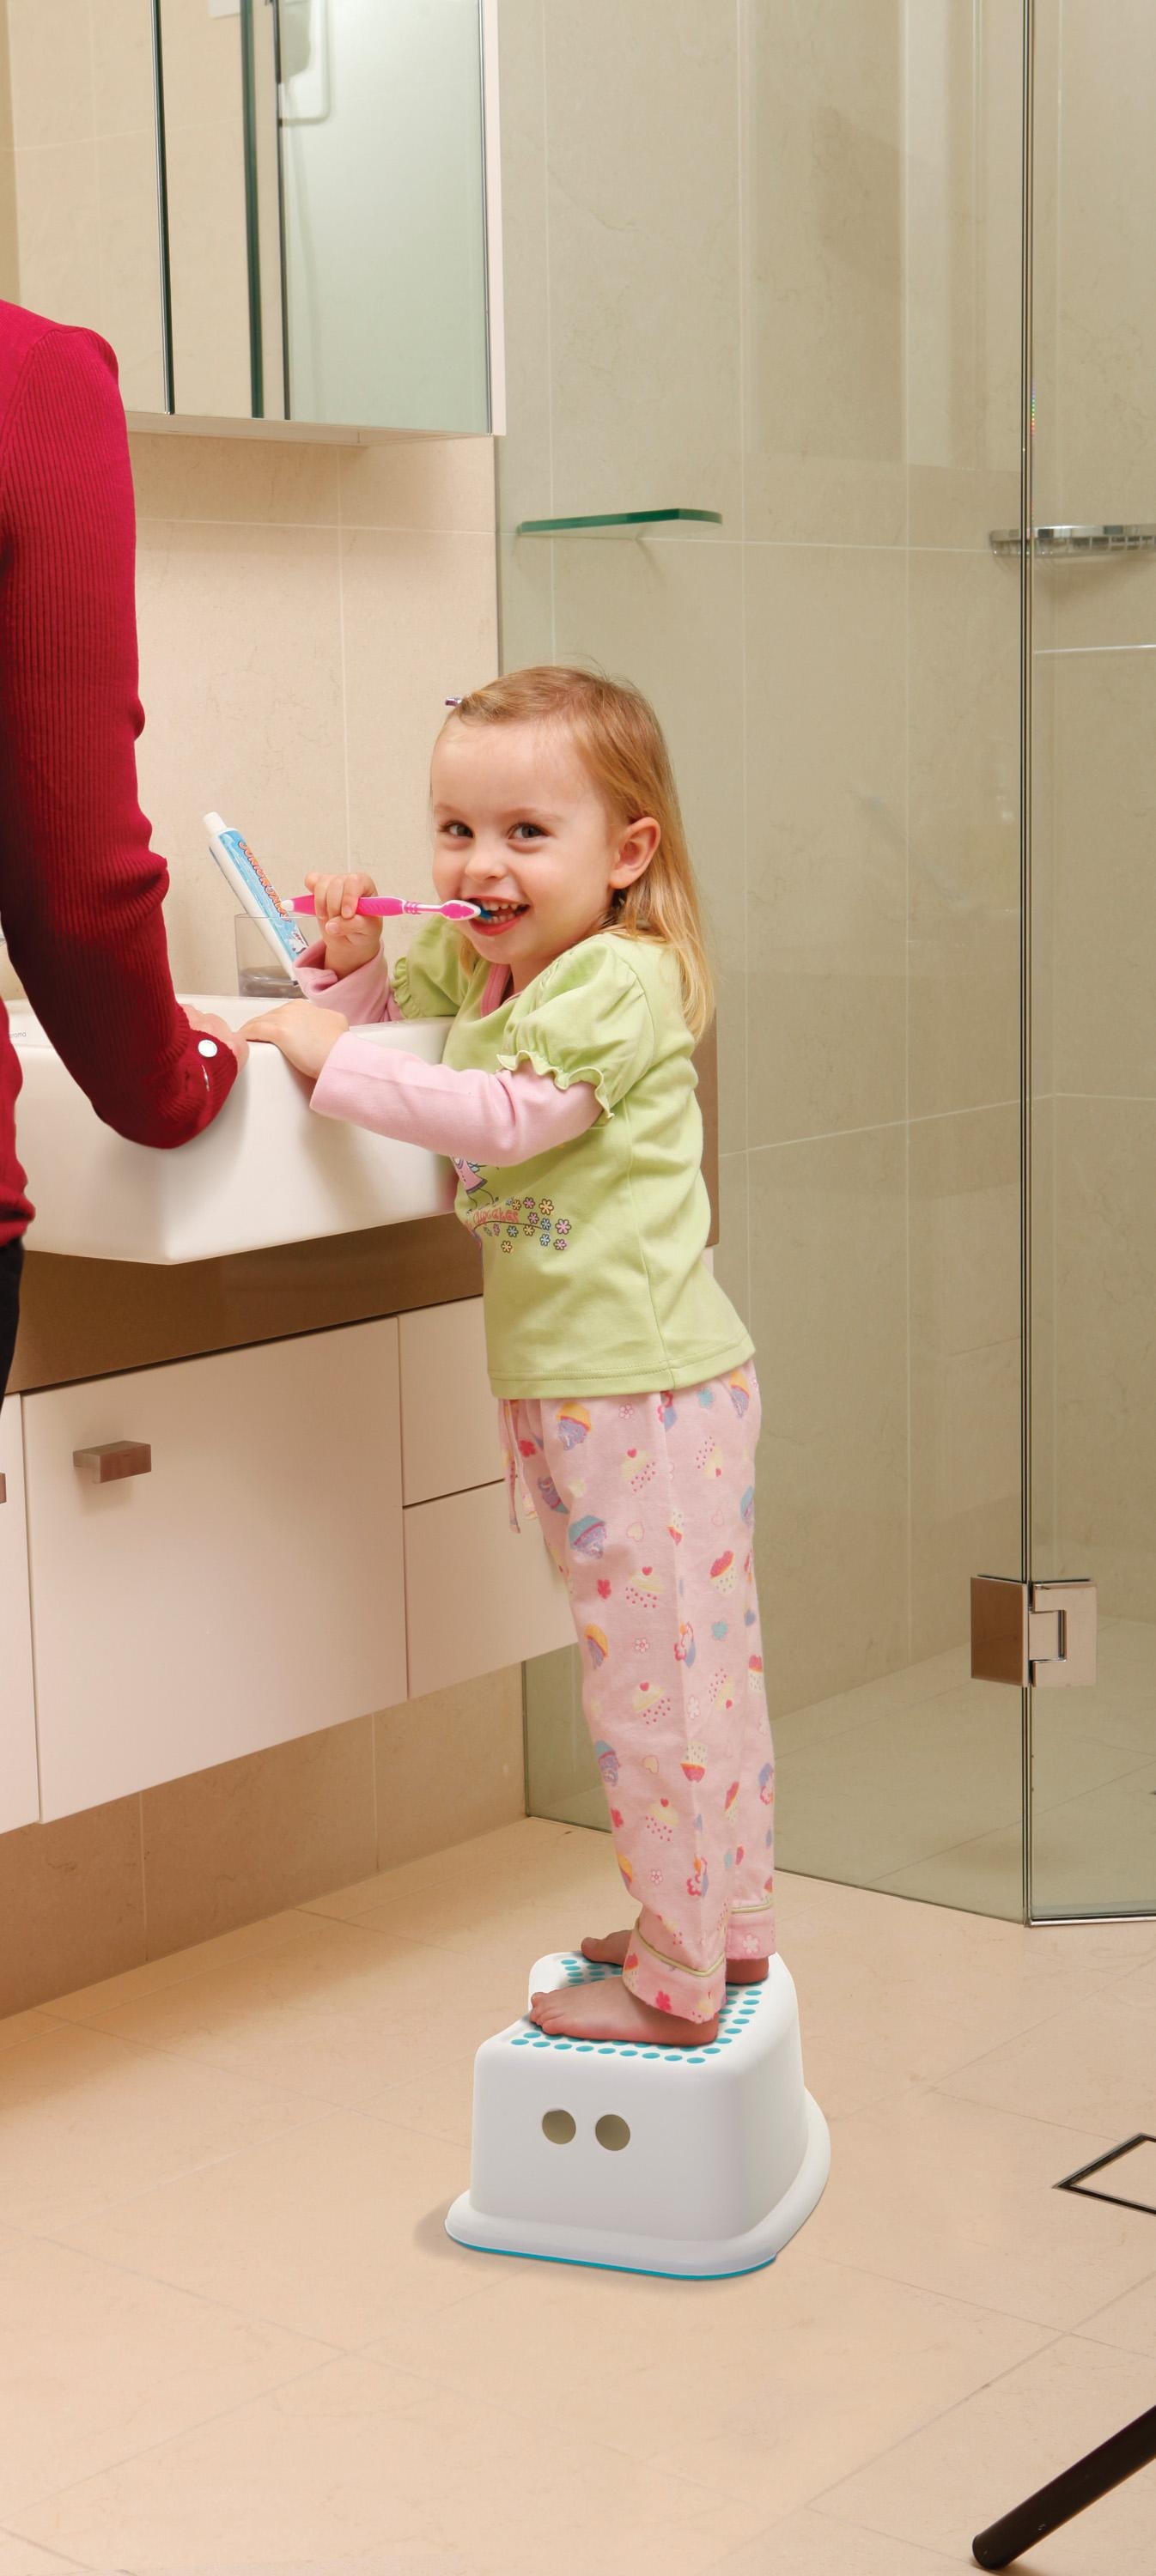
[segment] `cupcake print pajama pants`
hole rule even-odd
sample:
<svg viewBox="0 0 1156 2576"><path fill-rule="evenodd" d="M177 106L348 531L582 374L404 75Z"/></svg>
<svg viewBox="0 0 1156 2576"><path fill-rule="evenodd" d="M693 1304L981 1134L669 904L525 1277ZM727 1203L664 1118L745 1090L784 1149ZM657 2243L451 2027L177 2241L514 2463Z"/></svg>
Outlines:
<svg viewBox="0 0 1156 2576"><path fill-rule="evenodd" d="M507 1400L500 1410L512 1511L519 1474L551 1555L567 1583L583 1667L583 1703L606 1793L619 1869L640 1914L624 1972L626 1984L647 2004L690 2020L711 2020L724 1999L727 1960L767 1957L774 1949L773 1872L774 1767L753 1568L754 1460L760 1417L757 1376L750 1362L722 1377L672 1394Z"/></svg>

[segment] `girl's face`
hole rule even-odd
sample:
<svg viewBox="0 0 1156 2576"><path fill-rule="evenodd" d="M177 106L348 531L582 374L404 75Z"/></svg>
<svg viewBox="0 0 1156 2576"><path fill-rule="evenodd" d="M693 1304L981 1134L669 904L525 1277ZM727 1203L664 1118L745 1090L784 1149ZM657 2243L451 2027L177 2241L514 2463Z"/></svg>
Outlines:
<svg viewBox="0 0 1156 2576"><path fill-rule="evenodd" d="M527 722L466 725L450 719L435 745L431 776L434 836L433 876L441 900L465 899L483 906L483 916L464 926L479 954L510 966L515 990L522 990L548 963L602 926L613 890L631 883L648 866L660 839L660 825L650 817L618 826L588 775L577 747L564 724Z"/></svg>

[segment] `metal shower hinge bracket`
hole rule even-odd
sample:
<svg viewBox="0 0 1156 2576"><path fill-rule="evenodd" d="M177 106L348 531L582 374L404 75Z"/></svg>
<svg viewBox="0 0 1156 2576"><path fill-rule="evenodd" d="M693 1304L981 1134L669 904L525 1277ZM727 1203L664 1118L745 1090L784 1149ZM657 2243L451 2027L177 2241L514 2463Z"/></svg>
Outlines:
<svg viewBox="0 0 1156 2576"><path fill-rule="evenodd" d="M974 1679L1041 1688L1094 1686L1097 1675L1098 1597L1095 1583L1088 1580L1025 1582L1010 1578L984 1576L971 1579L971 1672Z"/></svg>

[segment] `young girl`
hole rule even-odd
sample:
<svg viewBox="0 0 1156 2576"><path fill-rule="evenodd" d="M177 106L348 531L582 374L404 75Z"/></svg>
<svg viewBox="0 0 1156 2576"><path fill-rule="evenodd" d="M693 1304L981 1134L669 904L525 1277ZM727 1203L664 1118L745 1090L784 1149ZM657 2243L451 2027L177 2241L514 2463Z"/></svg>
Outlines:
<svg viewBox="0 0 1156 2576"><path fill-rule="evenodd" d="M532 2018L550 2034L695 2047L714 2036L726 1982L761 1979L773 1947L773 1767L751 1550L759 1401L749 1336L703 1260L709 1217L692 1051L712 1011L697 895L667 750L655 715L638 691L577 670L546 667L513 673L459 701L435 744L431 778L437 895L482 906L464 931L431 919L388 975L379 957L380 923L355 912L368 877L310 877L323 938L305 962L315 996L256 1020L244 1034L271 1042L314 1081L314 1109L450 1155L460 1176L456 1212L482 1245L488 1363L502 1418L512 1510L519 1468L547 1547L567 1582L583 1666L584 1705L608 1799L618 1866L640 1913L633 1931L582 1942L587 1957L620 1965L623 1976L533 1997ZM436 1016L451 1022L440 1067L358 1037L350 1022Z"/></svg>

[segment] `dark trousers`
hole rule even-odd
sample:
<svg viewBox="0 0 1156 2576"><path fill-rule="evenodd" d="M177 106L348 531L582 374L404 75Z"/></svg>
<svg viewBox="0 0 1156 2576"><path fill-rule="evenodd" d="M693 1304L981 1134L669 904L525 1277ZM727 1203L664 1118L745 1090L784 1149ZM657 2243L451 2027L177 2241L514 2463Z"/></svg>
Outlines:
<svg viewBox="0 0 1156 2576"><path fill-rule="evenodd" d="M0 1403L2 1403L12 1358L18 1321L20 1282L24 1244L18 1239L0 1247Z"/></svg>

